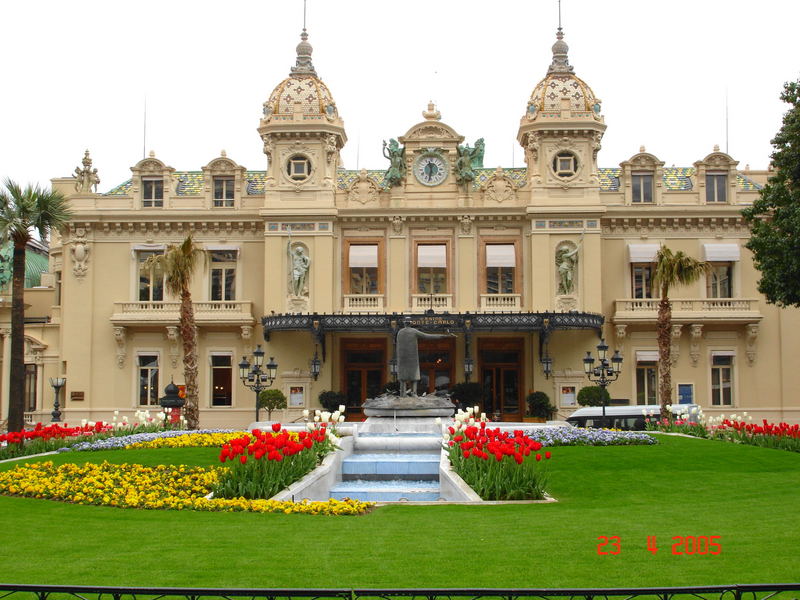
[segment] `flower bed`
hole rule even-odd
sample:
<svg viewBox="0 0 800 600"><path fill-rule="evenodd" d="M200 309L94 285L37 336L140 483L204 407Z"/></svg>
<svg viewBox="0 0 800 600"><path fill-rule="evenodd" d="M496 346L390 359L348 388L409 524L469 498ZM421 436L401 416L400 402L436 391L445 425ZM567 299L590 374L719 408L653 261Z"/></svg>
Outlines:
<svg viewBox="0 0 800 600"><path fill-rule="evenodd" d="M784 422L776 424L763 420L761 425L737 420L723 419L717 423L712 421L709 426L710 436L715 439L759 446L769 448L800 452L800 425L790 425Z"/></svg>
<svg viewBox="0 0 800 600"><path fill-rule="evenodd" d="M545 447L562 446L606 446L629 445L650 445L659 443L654 437L643 432L570 427L536 428L526 431L526 435L539 442Z"/></svg>
<svg viewBox="0 0 800 600"><path fill-rule="evenodd" d="M324 424L298 433L291 433L281 427L279 423L274 423L272 433L254 430L223 445L220 454L221 463L230 462L230 466L214 487L214 497L234 498L241 497L250 499L269 498L301 478L315 468L324 456L336 448L334 434L329 434Z"/></svg>
<svg viewBox="0 0 800 600"><path fill-rule="evenodd" d="M148 410L135 412L134 422L129 422L127 416L118 422L116 410L111 423L83 421L79 427L71 427L66 424L53 424L46 426L38 422L33 429L6 433L0 436L0 460L43 453L53 451L60 451L87 443L91 444L90 440L102 440L113 437L122 437L138 433L149 432L178 431L184 427L184 420L174 425L166 423L168 413L160 412L152 417Z"/></svg>
<svg viewBox="0 0 800 600"><path fill-rule="evenodd" d="M454 424L443 432L444 442L453 470L484 500L504 500L543 499L545 495L545 474L540 462L551 458L550 450L540 454L543 445L517 430L510 434L497 428L489 428L483 417L476 421L470 408L465 414L460 411L456 415Z"/></svg>
<svg viewBox="0 0 800 600"><path fill-rule="evenodd" d="M244 432L235 432L231 430L213 429L205 430L169 430L154 432L135 433L97 440L80 442L68 447L60 448L58 452L77 451L92 451L122 449L130 447L145 447L136 444L161 443L156 441L162 439L166 440L175 439L175 447L188 446L190 440L201 440L205 438L195 438L191 436L220 434L221 436L232 434L236 437ZM189 436L186 441L183 441L184 436ZM219 441L216 445L221 445L224 441ZM170 443L165 441L164 445Z"/></svg>
<svg viewBox="0 0 800 600"><path fill-rule="evenodd" d="M279 502L266 499L224 498L205 498L215 483L219 481L227 469L161 465L154 467L131 464L94 463L53 465L52 461L22 465L0 473L0 493L4 494L69 502L79 504L148 509L186 509L206 511L235 511L295 513L337 515L354 515L366 513L375 504L349 500L321 502Z"/></svg>

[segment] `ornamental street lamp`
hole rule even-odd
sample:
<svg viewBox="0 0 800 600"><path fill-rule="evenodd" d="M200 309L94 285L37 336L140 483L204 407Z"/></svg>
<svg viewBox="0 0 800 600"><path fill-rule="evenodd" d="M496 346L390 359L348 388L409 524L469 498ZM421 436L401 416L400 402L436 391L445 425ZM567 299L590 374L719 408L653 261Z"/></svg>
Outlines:
<svg viewBox="0 0 800 600"><path fill-rule="evenodd" d="M465 380L468 384L472 374L474 370L474 359L468 355L464 360L464 367Z"/></svg>
<svg viewBox="0 0 800 600"><path fill-rule="evenodd" d="M599 362L598 366L594 367L595 359L589 350L583 360L585 373L588 379L600 386L603 391L602 396L602 416L604 426L607 426L606 417L607 394L606 389L609 384L617 380L621 372L623 358L617 349L609 361L607 357L609 347L602 338L600 342L597 346L597 351Z"/></svg>
<svg viewBox="0 0 800 600"><path fill-rule="evenodd" d="M55 392L54 405L54 409L51 413L52 417L51 422L61 422L61 415L59 403L59 395L62 388L66 383L66 378L59 377L55 378L49 378L49 381Z"/></svg>
<svg viewBox="0 0 800 600"><path fill-rule="evenodd" d="M547 380L549 377L552 373L553 358L546 353L540 358L540 363L541 363L544 375Z"/></svg>
<svg viewBox="0 0 800 600"><path fill-rule="evenodd" d="M315 346L315 353L313 357L309 362L310 374L316 382L320 373L321 367L321 361L318 354L317 348Z"/></svg>
<svg viewBox="0 0 800 600"><path fill-rule="evenodd" d="M398 373L398 368L397 359L393 356L389 361L389 370L390 374L395 382L397 381Z"/></svg>
<svg viewBox="0 0 800 600"><path fill-rule="evenodd" d="M252 366L247 357L243 357L239 365L239 375L242 382L247 388L255 392L256 396L256 422L258 422L260 413L259 400L259 394L273 384L277 376L277 371L278 365L274 362L274 357L270 357L270 361L264 366L263 363L265 354L260 345L253 352L253 359ZM267 370L262 370L263 366Z"/></svg>

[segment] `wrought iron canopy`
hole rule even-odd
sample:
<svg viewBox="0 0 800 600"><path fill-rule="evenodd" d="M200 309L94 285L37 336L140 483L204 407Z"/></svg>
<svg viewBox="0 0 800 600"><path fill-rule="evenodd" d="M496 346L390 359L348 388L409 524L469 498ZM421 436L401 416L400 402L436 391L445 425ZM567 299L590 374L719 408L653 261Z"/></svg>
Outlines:
<svg viewBox="0 0 800 600"><path fill-rule="evenodd" d="M513 331L518 332L539 331L547 335L556 330L596 330L599 334L605 319L601 314L571 311L567 312L485 313L445 313L337 314L275 314L262 317L265 341L269 341L272 333L282 331L309 331L318 339L328 332L370 332L392 333L408 318L412 326L429 330L447 330L455 332L474 333L498 331Z"/></svg>

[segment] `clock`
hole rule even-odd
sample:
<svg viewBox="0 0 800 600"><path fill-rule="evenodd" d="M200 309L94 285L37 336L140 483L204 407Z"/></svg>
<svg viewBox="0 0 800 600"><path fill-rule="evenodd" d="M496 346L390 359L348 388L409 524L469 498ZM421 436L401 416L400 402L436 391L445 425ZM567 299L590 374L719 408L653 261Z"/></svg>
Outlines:
<svg viewBox="0 0 800 600"><path fill-rule="evenodd" d="M448 164L442 155L435 153L427 152L421 156L415 161L413 171L417 180L424 185L431 186L435 186L441 184L446 178L448 174Z"/></svg>

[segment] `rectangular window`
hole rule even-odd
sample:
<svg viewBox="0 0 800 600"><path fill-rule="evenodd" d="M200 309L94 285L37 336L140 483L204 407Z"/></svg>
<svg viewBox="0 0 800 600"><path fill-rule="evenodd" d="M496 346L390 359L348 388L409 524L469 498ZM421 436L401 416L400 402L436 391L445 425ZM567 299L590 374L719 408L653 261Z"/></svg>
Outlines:
<svg viewBox="0 0 800 600"><path fill-rule="evenodd" d="M146 406L158 405L159 389L159 356L156 354L139 354L138 359L139 391L139 405Z"/></svg>
<svg viewBox="0 0 800 600"><path fill-rule="evenodd" d="M234 207L234 177L214 177L214 196L213 207Z"/></svg>
<svg viewBox="0 0 800 600"><path fill-rule="evenodd" d="M210 274L211 284L210 299L213 301L231 301L235 300L235 285L237 254L237 250L215 250L211 252L211 267Z"/></svg>
<svg viewBox="0 0 800 600"><path fill-rule="evenodd" d="M725 263L712 263L712 267L707 276L707 298L732 298L732 279L733 263L727 262Z"/></svg>
<svg viewBox="0 0 800 600"><path fill-rule="evenodd" d="M348 249L349 289L349 294L359 294L363 295L379 293L378 278L378 244L351 244Z"/></svg>
<svg viewBox="0 0 800 600"><path fill-rule="evenodd" d="M164 287L164 277L163 268L159 265L150 265L146 263L147 259L161 253L160 251L147 251L137 251L138 277L138 301L163 301Z"/></svg>
<svg viewBox="0 0 800 600"><path fill-rule="evenodd" d="M162 178L142 179L142 207L163 207L163 195L164 187Z"/></svg>
<svg viewBox="0 0 800 600"><path fill-rule="evenodd" d="M417 249L417 294L448 294L447 275L447 246L443 244L418 244Z"/></svg>
<svg viewBox="0 0 800 600"><path fill-rule="evenodd" d="M632 297L640 299L649 298L653 297L652 281L654 266L652 263L631 263L632 289Z"/></svg>
<svg viewBox="0 0 800 600"><path fill-rule="evenodd" d="M211 375L212 389L211 406L232 406L232 356L229 354L216 354L211 356Z"/></svg>
<svg viewBox="0 0 800 600"><path fill-rule="evenodd" d="M733 402L732 393L733 393L732 382L733 356L729 355L712 355L711 378L712 406L732 406Z"/></svg>
<svg viewBox="0 0 800 600"><path fill-rule="evenodd" d="M637 405L651 405L657 403L657 362L637 362L636 367L636 401Z"/></svg>
<svg viewBox="0 0 800 600"><path fill-rule="evenodd" d="M706 174L706 203L726 203L727 201L726 189L727 183L727 173L715 173L711 172Z"/></svg>
<svg viewBox="0 0 800 600"><path fill-rule="evenodd" d="M24 408L25 412L32 412L36 410L37 378L37 368L36 364L25 364Z"/></svg>
<svg viewBox="0 0 800 600"><path fill-rule="evenodd" d="M62 296L63 292L62 285L62 271L55 271L55 306L60 306L62 302Z"/></svg>
<svg viewBox="0 0 800 600"><path fill-rule="evenodd" d="M632 173L632 203L653 203L653 175L649 173Z"/></svg>
<svg viewBox="0 0 800 600"><path fill-rule="evenodd" d="M486 244L486 294L513 294L515 291L515 282L516 254L514 244Z"/></svg>

